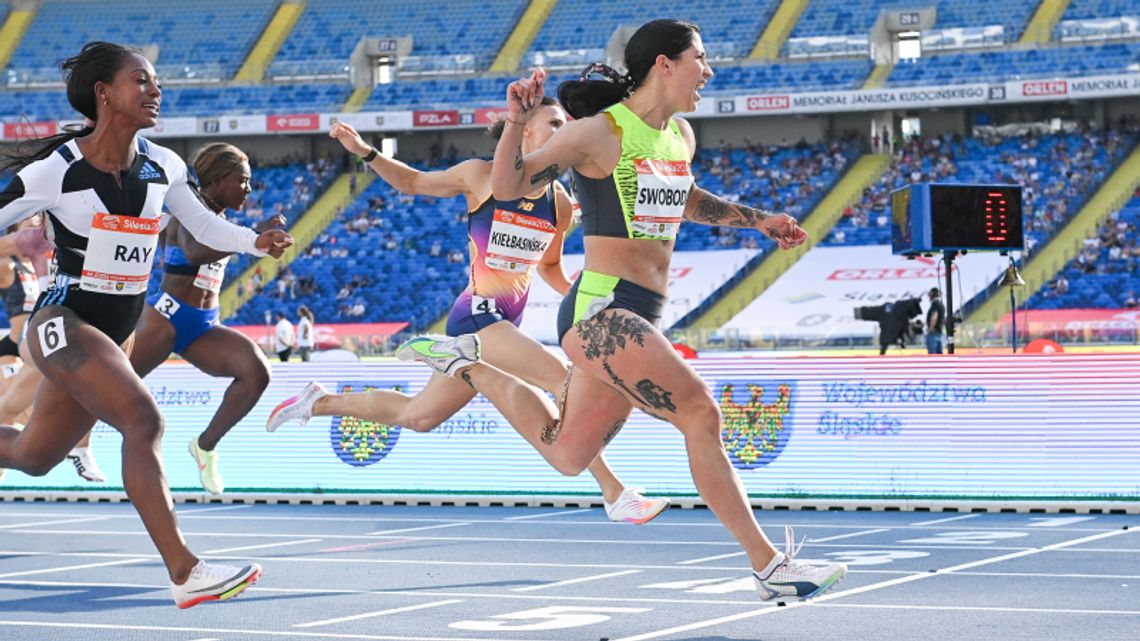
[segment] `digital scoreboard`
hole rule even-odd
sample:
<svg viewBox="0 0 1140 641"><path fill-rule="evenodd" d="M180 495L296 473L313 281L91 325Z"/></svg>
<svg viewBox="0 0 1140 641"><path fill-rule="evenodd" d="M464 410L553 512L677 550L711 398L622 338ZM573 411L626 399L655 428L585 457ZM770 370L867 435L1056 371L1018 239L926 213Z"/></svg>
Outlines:
<svg viewBox="0 0 1140 641"><path fill-rule="evenodd" d="M895 190L891 195L892 219L892 250L894 254L908 255L949 250L982 250L1005 251L1024 249L1022 189L1019 185L990 185L917 183Z"/></svg>

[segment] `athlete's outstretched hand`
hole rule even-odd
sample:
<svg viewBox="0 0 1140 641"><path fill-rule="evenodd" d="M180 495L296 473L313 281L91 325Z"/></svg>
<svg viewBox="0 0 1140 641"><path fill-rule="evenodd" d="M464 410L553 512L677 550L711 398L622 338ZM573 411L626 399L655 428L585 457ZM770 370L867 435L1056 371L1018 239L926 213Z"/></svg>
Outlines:
<svg viewBox="0 0 1140 641"><path fill-rule="evenodd" d="M535 107L539 105L545 90L544 85L547 75L546 70L541 67L536 67L529 77L514 81L507 87L508 119L520 122L525 122L533 111Z"/></svg>
<svg viewBox="0 0 1140 641"><path fill-rule="evenodd" d="M282 214L274 214L271 218L263 220L254 225L254 229L260 234L266 231L277 229L278 230L284 230L287 222L285 218Z"/></svg>
<svg viewBox="0 0 1140 641"><path fill-rule="evenodd" d="M764 219L758 227L764 234L776 242L781 249L790 249L803 244L808 238L806 231L800 227L794 218L786 214L777 214Z"/></svg>
<svg viewBox="0 0 1140 641"><path fill-rule="evenodd" d="M269 230L260 234L255 242L255 246L260 250L275 258L280 258L286 249L295 243L293 237L284 231L280 230Z"/></svg>
<svg viewBox="0 0 1140 641"><path fill-rule="evenodd" d="M367 144L356 130L352 126L342 122L337 122L331 126L329 134L331 138L338 140L346 150L355 155L360 156L364 156L371 152L371 146Z"/></svg>

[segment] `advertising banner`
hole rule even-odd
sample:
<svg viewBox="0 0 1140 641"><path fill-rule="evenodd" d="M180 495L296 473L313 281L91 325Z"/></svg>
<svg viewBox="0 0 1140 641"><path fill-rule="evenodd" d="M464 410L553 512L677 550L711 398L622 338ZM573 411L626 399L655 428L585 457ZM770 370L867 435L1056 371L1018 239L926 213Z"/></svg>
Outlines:
<svg viewBox="0 0 1140 641"><path fill-rule="evenodd" d="M266 116L266 130L272 132L315 131L319 128L321 117L317 114L292 114L290 115L270 115Z"/></svg>
<svg viewBox="0 0 1140 641"><path fill-rule="evenodd" d="M224 116L199 118L199 130L202 135L257 134L267 134L267 117L263 115L241 115L239 116Z"/></svg>
<svg viewBox="0 0 1140 641"><path fill-rule="evenodd" d="M160 118L154 128L141 131L140 134L144 136L157 138L170 137L184 137L195 136L198 131L198 119L193 117L180 117L178 118Z"/></svg>
<svg viewBox="0 0 1140 641"><path fill-rule="evenodd" d="M458 110L428 110L413 112L413 123L415 128L432 127L454 127L463 124L472 124L470 123L460 123L460 114Z"/></svg>
<svg viewBox="0 0 1140 641"><path fill-rule="evenodd" d="M59 133L59 124L54 121L46 121L42 122L27 122L5 123L3 127L4 139L13 140L45 138Z"/></svg>
<svg viewBox="0 0 1140 641"><path fill-rule="evenodd" d="M320 131L328 131L335 122L343 122L348 124L361 132L396 131L405 131L413 128L412 111L402 111L400 112L366 112L344 113L320 114Z"/></svg>
<svg viewBox="0 0 1140 641"><path fill-rule="evenodd" d="M940 87L908 87L867 90L844 90L816 92L763 94L739 96L735 97L735 108L731 111L717 109L718 115L737 114L787 114L887 110L905 108L917 109L950 106L966 106L986 103L988 99L988 86L984 84L965 84Z"/></svg>
<svg viewBox="0 0 1140 641"><path fill-rule="evenodd" d="M775 337L817 339L844 337L872 337L877 329L877 323L854 319L854 307L876 306L906 298L923 298L923 310L927 307L926 293L935 286L943 290L945 273L940 259L922 257L912 260L893 255L889 246L859 246L855 247L816 247L802 257L770 287L725 325L758 339ZM972 252L954 262L961 279L955 276L955 306L977 294L996 278L1008 264L1008 259L996 253Z"/></svg>
<svg viewBox="0 0 1140 641"><path fill-rule="evenodd" d="M936 497L1003 499L1140 499L1140 437L1135 418L1140 412L1140 355L1062 355L1039 356L805 357L714 358L690 361L722 408L721 443L748 492L755 497L826 497L900 500ZM429 433L344 417L315 417L305 426L289 424L270 434L263 428L270 410L314 379L339 392L390 390L414 394L423 388L431 372L425 365L398 363L293 363L274 363L272 382L256 408L220 442L220 470L228 491L350 491L375 493L598 494L596 483L587 473L571 479L557 474L481 395ZM172 488L201 492L196 465L185 449L217 408L230 381L210 377L185 364L167 364L144 380L165 416L164 463ZM680 432L670 425L636 411L605 453L622 479L655 493L696 496ZM93 451L109 478L105 484L84 483L66 461L43 478L8 470L0 491L27 488L121 489L121 436L100 423L92 436Z"/></svg>
<svg viewBox="0 0 1140 641"><path fill-rule="evenodd" d="M1005 83L1006 99L1014 101L1052 101L1068 99L1088 99L1140 95L1140 74L1118 74L1114 75L1067 78L1009 81Z"/></svg>

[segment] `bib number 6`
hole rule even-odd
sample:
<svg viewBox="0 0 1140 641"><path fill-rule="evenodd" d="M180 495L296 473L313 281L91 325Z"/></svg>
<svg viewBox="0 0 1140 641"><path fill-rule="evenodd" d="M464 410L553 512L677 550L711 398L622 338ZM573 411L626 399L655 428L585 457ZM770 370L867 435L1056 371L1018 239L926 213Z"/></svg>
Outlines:
<svg viewBox="0 0 1140 641"><path fill-rule="evenodd" d="M45 358L55 352L67 346L66 335L64 329L64 323L62 317L57 317L48 320L40 324L37 329L42 356Z"/></svg>

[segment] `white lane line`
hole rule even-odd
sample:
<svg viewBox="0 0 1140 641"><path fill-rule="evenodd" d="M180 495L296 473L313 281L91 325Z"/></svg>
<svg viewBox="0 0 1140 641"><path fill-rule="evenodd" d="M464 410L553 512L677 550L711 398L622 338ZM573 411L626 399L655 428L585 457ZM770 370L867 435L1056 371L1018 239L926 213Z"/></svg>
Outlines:
<svg viewBox="0 0 1140 641"><path fill-rule="evenodd" d="M736 557L745 555L747 552L740 551L731 553L686 560L677 562L677 565L687 565L700 563L710 561Z"/></svg>
<svg viewBox="0 0 1140 641"><path fill-rule="evenodd" d="M250 550L303 544L320 542L324 539L316 538L311 538L292 541L286 541L237 547L223 548L203 551L203 554L209 554L211 555Z"/></svg>
<svg viewBox="0 0 1140 641"><path fill-rule="evenodd" d="M1125 534L1135 533L1137 530L1119 529L1036 548L1028 549L939 569L934 572L922 573L897 578L841 591L831 592L815 598L811 601L788 602L786 607L770 608L749 611L641 634L616 639L613 641L643 641L751 618L791 610L809 605L820 604L838 599L956 572L982 566L1083 544Z"/></svg>
<svg viewBox="0 0 1140 641"><path fill-rule="evenodd" d="M693 546L740 549L736 541L682 540L609 539L599 538L465 536L407 536L408 540L423 541L439 541L455 543L467 543L536 544L540 543L650 547L674 547ZM10 530L15 533L53 535L79 535L89 540L97 536L121 537L126 536L148 536L146 530L42 530L32 529ZM387 534L395 534L419 530L454 527L472 524L466 521L461 523L453 522L441 525L380 531L362 534L340 534L321 532L305 533L310 535L330 540L367 540ZM205 537L251 539L294 539L298 534L259 531L251 532L183 531L189 537ZM954 540L948 539L947 543L904 545L908 549L962 550L978 549L977 544L956 545ZM838 549L860 548L877 549L896 549L900 547L898 543L850 544L821 544L819 546ZM986 546L991 550L1018 551L1033 548L1024 546Z"/></svg>
<svg viewBox="0 0 1140 641"><path fill-rule="evenodd" d="M369 536L376 536L418 531L448 528L470 525L468 522L454 522L442 524L427 526L376 531L366 534Z"/></svg>
<svg viewBox="0 0 1140 641"><path fill-rule="evenodd" d="M200 638L202 639L197 639L191 641L220 641L219 639L213 638Z"/></svg>
<svg viewBox="0 0 1140 641"><path fill-rule="evenodd" d="M809 538L807 542L812 544L845 539L866 535L891 531L891 528L879 528L859 532L855 532L827 537L819 538Z"/></svg>
<svg viewBox="0 0 1140 641"><path fill-rule="evenodd" d="M1107 610L1085 609L1043 608L1008 607L998 606L959 606L935 605L868 604L824 603L819 606L826 608L873 609L927 610L940 611L997 612L1012 612L1050 614L1081 614L1104 615L1122 615L1135 616L1140 615L1140 610Z"/></svg>
<svg viewBox="0 0 1140 641"><path fill-rule="evenodd" d="M345 639L367 641L539 641L515 638L495 637L441 637L334 633L330 632L281 631L267 630L239 629L212 627L120 625L114 624L76 623L0 620L0 626L79 630L103 630L172 633L172 632L218 634L282 638L330 639Z"/></svg>
<svg viewBox="0 0 1140 641"><path fill-rule="evenodd" d="M306 628L382 616L436 607L453 604L462 603L462 599L451 599L447 600L427 603L354 615L299 624L296 624L292 627L301 628Z"/></svg>
<svg viewBox="0 0 1140 641"><path fill-rule="evenodd" d="M595 511L595 508L585 508L566 511L567 510L537 514L502 518L503 521L519 521L542 518L553 516L562 516L572 514Z"/></svg>
<svg viewBox="0 0 1140 641"><path fill-rule="evenodd" d="M320 522L325 524L366 522L371 523L396 522L401 523L428 523L455 522L457 518L427 517L323 517L254 515L242 513L204 516L201 520L229 520L259 522ZM696 522L655 522L654 529L670 528L675 529L710 529L723 530L723 525L716 521ZM0 501L0 518L33 516L38 518L71 516L67 513L45 512L8 512L3 510L4 504ZM519 517L490 519L462 519L466 522L474 524L501 524L505 522L532 525ZM585 527L610 527L609 521L593 520L569 520L556 522L561 525L571 525ZM1008 524L997 526L951 526L946 529L992 530L1008 531L1014 526ZM107 515L101 518L138 520L138 515L127 505L123 513ZM1095 532L1104 531L1105 527L1058 527L1055 531L1076 532ZM845 524L827 523L828 528L857 530L866 528L869 524ZM925 527L905 524L875 524L894 529L921 529ZM789 522L793 527L806 529L820 527L821 523L804 523ZM101 510L114 508L117 504L100 505ZM534 523L542 527L551 522ZM588 508L584 511L595 510L599 508ZM784 525L779 523L772 526ZM572 513L568 511L560 514Z"/></svg>
<svg viewBox="0 0 1140 641"><path fill-rule="evenodd" d="M151 560L146 558L136 558L134 559L124 559L113 561L67 566L65 566L0 574L0 579L65 571L93 568L125 565L139 563Z"/></svg>
<svg viewBox="0 0 1140 641"><path fill-rule="evenodd" d="M718 598L662 598L599 596L561 596L541 594L481 593L437 591L416 591L415 596L437 598L453 598L459 600L481 599L495 602L518 601L543 603L564 602L574 605L585 603L609 604L618 603L657 605L661 606L676 605L692 606L713 605L756 607L776 609L775 602L757 602L754 589L748 589L748 596L736 599ZM399 598L410 596L408 591L379 591L372 589L278 588L266 588L253 586L247 591L261 594L322 596L363 595ZM0 581L0 585L31 586L73 590L79 588L104 588L150 590L169 590L169 585L95 582L14 580L10 581ZM825 603L816 605L820 607L845 607L850 608L865 607L931 609L985 610L988 606L957 606ZM1112 610L1088 610L1089 613L1136 614L1140 611ZM1025 608L1027 612L1054 612L1053 608L1044 607L1039 609ZM1002 606L991 606L996 610Z"/></svg>
<svg viewBox="0 0 1140 641"><path fill-rule="evenodd" d="M82 518L76 518L60 519L27 523L12 524L0 526L0 529L14 529L30 527L36 527L48 525L65 524L69 524L100 521L105 520L109 517L86 517Z"/></svg>
<svg viewBox="0 0 1140 641"><path fill-rule="evenodd" d="M977 513L942 518L931 520L917 522L909 524L910 527L920 527L968 519L975 518L981 515Z"/></svg>
<svg viewBox="0 0 1140 641"><path fill-rule="evenodd" d="M640 573L642 570L626 570L621 571L572 579L557 582L512 589L515 592L527 592L586 582L631 574Z"/></svg>
<svg viewBox="0 0 1140 641"><path fill-rule="evenodd" d="M197 514L208 512L234 510L243 509L247 509L253 506L244 504L242 505L234 505L204 508L200 509L184 509L178 510L178 516L191 516Z"/></svg>

